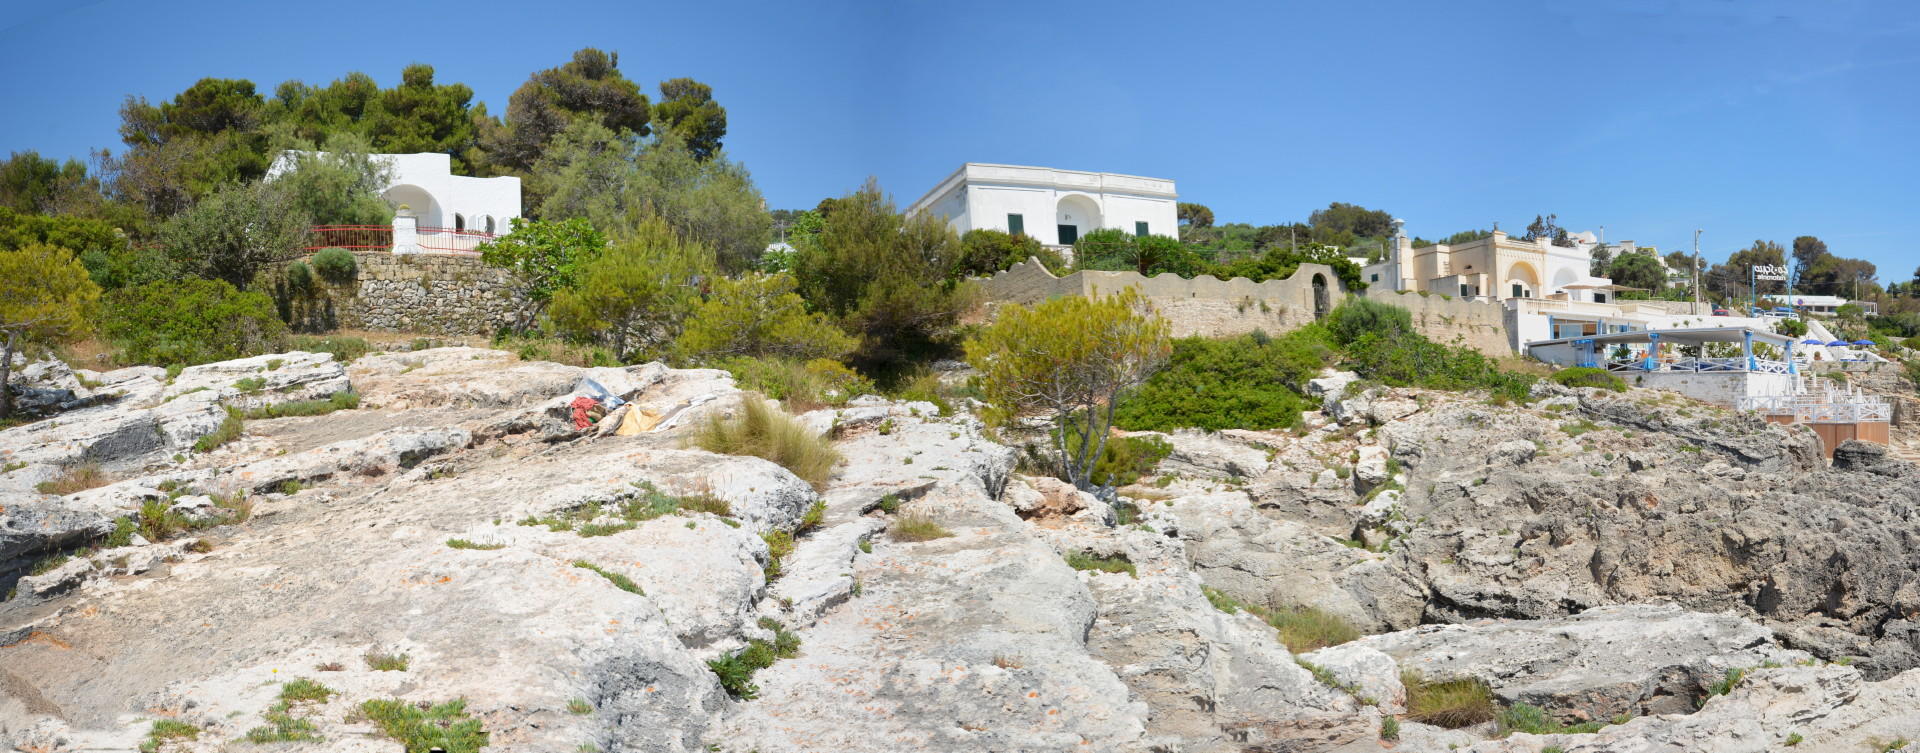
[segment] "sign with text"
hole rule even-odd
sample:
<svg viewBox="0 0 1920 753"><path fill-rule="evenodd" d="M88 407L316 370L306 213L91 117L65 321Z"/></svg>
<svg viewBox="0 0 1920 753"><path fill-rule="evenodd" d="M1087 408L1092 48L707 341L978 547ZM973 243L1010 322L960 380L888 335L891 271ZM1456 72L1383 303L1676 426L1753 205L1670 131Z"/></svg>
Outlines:
<svg viewBox="0 0 1920 753"><path fill-rule="evenodd" d="M1752 268L1753 278L1759 280L1768 280L1783 281L1787 279L1787 268L1782 265L1754 265Z"/></svg>

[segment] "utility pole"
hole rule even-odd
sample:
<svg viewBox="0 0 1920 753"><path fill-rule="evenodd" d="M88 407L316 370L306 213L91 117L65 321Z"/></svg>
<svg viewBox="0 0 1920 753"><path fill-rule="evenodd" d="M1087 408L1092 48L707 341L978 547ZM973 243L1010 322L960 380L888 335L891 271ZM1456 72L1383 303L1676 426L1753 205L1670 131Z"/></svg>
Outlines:
<svg viewBox="0 0 1920 753"><path fill-rule="evenodd" d="M1700 262L1699 239L1702 230L1696 228L1693 241L1694 258L1693 263L1693 282L1694 300L1696 304L1696 311L1701 300L1700 289Z"/></svg>

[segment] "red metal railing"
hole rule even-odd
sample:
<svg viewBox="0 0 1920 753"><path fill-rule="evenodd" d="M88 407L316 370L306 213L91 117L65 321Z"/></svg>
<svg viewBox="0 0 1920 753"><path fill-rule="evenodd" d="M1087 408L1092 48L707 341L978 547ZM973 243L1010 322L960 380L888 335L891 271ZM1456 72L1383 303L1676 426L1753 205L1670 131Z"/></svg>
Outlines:
<svg viewBox="0 0 1920 753"><path fill-rule="evenodd" d="M368 250L389 250L393 248L392 227L387 225L330 225L313 227L304 250L311 251L333 247ZM496 234L451 228L419 227L416 231L416 245L419 252L449 254L476 254L478 245L497 238Z"/></svg>
<svg viewBox="0 0 1920 753"><path fill-rule="evenodd" d="M352 249L392 249L392 229L390 225L330 225L312 227L308 243L302 250L316 250L333 247Z"/></svg>
<svg viewBox="0 0 1920 753"><path fill-rule="evenodd" d="M476 254L478 245L497 238L495 234L469 230L459 230L450 228L420 227L417 231L417 244L421 252L433 253Z"/></svg>

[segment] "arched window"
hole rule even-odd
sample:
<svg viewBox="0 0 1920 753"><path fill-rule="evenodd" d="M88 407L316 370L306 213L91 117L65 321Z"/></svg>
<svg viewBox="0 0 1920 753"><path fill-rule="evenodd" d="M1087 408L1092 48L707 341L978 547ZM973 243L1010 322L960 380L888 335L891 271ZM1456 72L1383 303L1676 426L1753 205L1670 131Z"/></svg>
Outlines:
<svg viewBox="0 0 1920 753"><path fill-rule="evenodd" d="M457 213L454 216L454 231L464 231L466 227L465 217L461 214Z"/></svg>
<svg viewBox="0 0 1920 753"><path fill-rule="evenodd" d="M490 215L484 216L484 232L491 234L495 233L495 219Z"/></svg>

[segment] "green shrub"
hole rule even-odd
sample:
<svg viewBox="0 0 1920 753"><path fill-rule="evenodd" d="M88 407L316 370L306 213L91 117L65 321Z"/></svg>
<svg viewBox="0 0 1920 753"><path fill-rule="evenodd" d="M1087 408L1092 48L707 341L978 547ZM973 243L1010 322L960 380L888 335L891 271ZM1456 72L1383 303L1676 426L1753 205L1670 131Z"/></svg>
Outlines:
<svg viewBox="0 0 1920 753"><path fill-rule="evenodd" d="M1195 337L1176 340L1167 366L1121 402L1115 414L1115 424L1129 430L1169 431L1189 427L1215 431L1232 428L1262 430L1297 426L1301 411L1312 406L1301 394L1301 386L1336 357L1322 327L1310 326L1275 339L1251 334L1220 341Z"/></svg>
<svg viewBox="0 0 1920 753"><path fill-rule="evenodd" d="M285 270L284 277L287 290L294 295L304 296L313 292L315 277L313 271L305 262L295 260L288 265Z"/></svg>
<svg viewBox="0 0 1920 753"><path fill-rule="evenodd" d="M1370 334L1383 339L1392 340L1415 334L1410 312L1404 308L1363 298L1349 298L1332 309L1325 318L1325 324L1334 342L1343 345L1349 345Z"/></svg>
<svg viewBox="0 0 1920 753"><path fill-rule="evenodd" d="M961 250L954 262L952 277L956 279L968 277L985 277L1037 257L1045 268L1057 275L1067 273L1068 266L1059 254L1041 244L1038 240L1024 234L1014 235L993 229L974 229L960 236Z"/></svg>
<svg viewBox="0 0 1920 753"><path fill-rule="evenodd" d="M331 283L347 283L355 277L357 270L357 262L349 250L342 248L329 248L318 251L312 258L312 266L321 278Z"/></svg>
<svg viewBox="0 0 1920 753"><path fill-rule="evenodd" d="M824 488L834 466L841 458L828 441L810 430L793 417L770 408L756 395L749 393L743 398L739 415L730 421L716 415L695 437L694 444L706 450L723 454L757 456L783 466L819 489Z"/></svg>
<svg viewBox="0 0 1920 753"><path fill-rule="evenodd" d="M1415 669L1402 670L1401 680L1407 691L1407 716L1414 721L1450 729L1456 729L1486 722L1494 719L1496 714L1492 693L1486 685L1477 680L1465 679L1442 682L1428 682Z"/></svg>
<svg viewBox="0 0 1920 753"><path fill-rule="evenodd" d="M262 293L237 290L222 280L189 279L156 282L109 293L101 330L105 339L119 349L121 362L163 365L192 365L285 350L288 329L278 316L272 300Z"/></svg>
<svg viewBox="0 0 1920 753"><path fill-rule="evenodd" d="M711 365L731 372L739 389L760 393L783 402L789 411L804 412L818 408L843 405L852 397L878 392L873 383L839 362L822 358L803 362L785 358L757 358L741 356L714 361Z"/></svg>
<svg viewBox="0 0 1920 753"><path fill-rule="evenodd" d="M1136 567L1128 558L1120 554L1105 556L1097 556L1090 552L1081 551L1068 553L1065 557L1066 563L1075 570L1087 570L1113 574L1124 573L1137 578Z"/></svg>
<svg viewBox="0 0 1920 753"><path fill-rule="evenodd" d="M212 432L199 438L195 443L194 448L195 452L208 452L234 440L239 438L244 432L243 414L239 410L232 408L226 408L227 414L220 425Z"/></svg>
<svg viewBox="0 0 1920 753"><path fill-rule="evenodd" d="M417 704L397 699L371 699L362 704L361 709L365 716L388 737L399 742L410 752L440 748L449 753L474 753L488 745L488 736L479 720L468 717L463 698L435 705Z"/></svg>
<svg viewBox="0 0 1920 753"><path fill-rule="evenodd" d="M1380 730L1380 739L1388 741L1398 741L1400 734L1400 724L1398 718L1391 716L1387 716L1383 718Z"/></svg>
<svg viewBox="0 0 1920 753"><path fill-rule="evenodd" d="M1401 334L1390 339L1374 332L1365 332L1346 345L1347 363L1362 377L1394 386L1454 391L1487 390L1498 400L1521 402L1530 399L1530 388L1536 378L1530 375L1501 370L1495 360L1471 349L1436 344L1417 334Z"/></svg>
<svg viewBox="0 0 1920 753"><path fill-rule="evenodd" d="M769 618L762 618L758 625L775 633L773 642L757 639L751 640L746 648L707 662L710 670L714 672L723 688L732 696L741 700L753 700L757 695L759 688L751 682L753 674L772 665L779 659L790 658L797 655L800 644L799 637L789 632L779 623Z"/></svg>
<svg viewBox="0 0 1920 753"><path fill-rule="evenodd" d="M671 347L676 359L690 363L704 363L715 359L741 356L790 358L798 360L842 357L856 348L861 340L842 331L828 317L808 309L807 304L795 291L795 280L787 274L765 275L752 273L740 279L716 278L707 299L695 307Z"/></svg>
<svg viewBox="0 0 1920 753"><path fill-rule="evenodd" d="M171 740L196 740L201 729L191 724L169 719L153 721L147 739L139 745L142 753L151 753L157 750L162 743Z"/></svg>
<svg viewBox="0 0 1920 753"><path fill-rule="evenodd" d="M1107 442L1090 475L1091 480L1097 485L1118 487L1135 483L1142 477L1153 472L1159 462L1172 452L1172 446L1166 440L1152 436L1114 437ZM1070 437L1069 446L1078 440Z"/></svg>
<svg viewBox="0 0 1920 753"><path fill-rule="evenodd" d="M1618 392L1626 392L1627 386L1623 380L1603 369L1591 367L1573 367L1554 372L1550 378L1555 383L1571 387L1593 387Z"/></svg>

